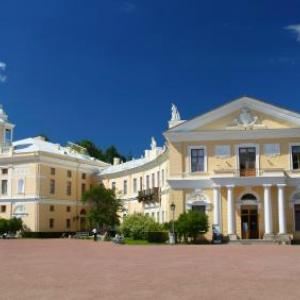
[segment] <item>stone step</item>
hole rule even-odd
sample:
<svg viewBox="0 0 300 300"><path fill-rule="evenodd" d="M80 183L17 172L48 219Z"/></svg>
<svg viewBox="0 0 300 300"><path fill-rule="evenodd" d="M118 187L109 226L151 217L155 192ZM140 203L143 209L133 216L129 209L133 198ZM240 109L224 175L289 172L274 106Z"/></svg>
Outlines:
<svg viewBox="0 0 300 300"><path fill-rule="evenodd" d="M228 243L233 244L240 244L244 245L259 244L278 244L278 240L277 242L274 238L274 240L255 239L235 239L237 240L232 240Z"/></svg>

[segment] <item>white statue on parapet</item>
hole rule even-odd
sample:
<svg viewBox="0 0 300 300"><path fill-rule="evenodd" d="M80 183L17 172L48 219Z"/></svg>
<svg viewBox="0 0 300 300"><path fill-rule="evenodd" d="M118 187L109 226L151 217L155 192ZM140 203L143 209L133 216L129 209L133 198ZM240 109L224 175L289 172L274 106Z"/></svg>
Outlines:
<svg viewBox="0 0 300 300"><path fill-rule="evenodd" d="M157 143L154 137L151 137L151 146L150 144L151 150L152 150L156 149L157 145Z"/></svg>
<svg viewBox="0 0 300 300"><path fill-rule="evenodd" d="M172 103L171 112L171 121L176 121L181 120L180 114L175 104Z"/></svg>

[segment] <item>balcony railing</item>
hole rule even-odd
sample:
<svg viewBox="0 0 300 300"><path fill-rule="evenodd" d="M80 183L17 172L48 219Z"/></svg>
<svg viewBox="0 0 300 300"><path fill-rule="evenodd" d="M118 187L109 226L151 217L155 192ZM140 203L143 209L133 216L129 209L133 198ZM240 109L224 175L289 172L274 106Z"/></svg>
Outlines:
<svg viewBox="0 0 300 300"><path fill-rule="evenodd" d="M140 191L138 192L138 196L137 198L139 202L149 203L158 202L159 202L160 199L159 194L159 188L157 187L156 187L149 189Z"/></svg>

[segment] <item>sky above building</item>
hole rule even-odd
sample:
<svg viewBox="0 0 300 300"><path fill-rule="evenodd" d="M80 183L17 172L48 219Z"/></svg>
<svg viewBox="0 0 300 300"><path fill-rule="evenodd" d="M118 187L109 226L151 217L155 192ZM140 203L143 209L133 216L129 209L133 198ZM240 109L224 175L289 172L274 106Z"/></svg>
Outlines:
<svg viewBox="0 0 300 300"><path fill-rule="evenodd" d="M62 143L84 139L90 139L103 148L115 144L125 155L130 153L137 157L141 155L144 148L149 147L151 136L155 136L161 145L163 141L162 132L166 129L170 114L171 102L176 104L183 119L188 119L212 109L240 96L247 95L300 112L300 1L258 0L245 1L153 0L149 1L95 0L84 1L70 0L26 0L1 0L0 5L0 100L12 122L16 124L15 138L23 138L44 133L56 142Z"/></svg>

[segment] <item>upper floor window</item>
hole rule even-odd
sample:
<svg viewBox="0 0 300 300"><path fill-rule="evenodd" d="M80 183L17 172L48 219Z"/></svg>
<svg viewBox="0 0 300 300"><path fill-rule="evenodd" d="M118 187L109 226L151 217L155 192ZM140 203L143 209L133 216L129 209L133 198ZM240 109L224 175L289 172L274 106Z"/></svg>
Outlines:
<svg viewBox="0 0 300 300"><path fill-rule="evenodd" d="M68 178L72 177L72 171L71 170L67 170L67 177L70 177Z"/></svg>
<svg viewBox="0 0 300 300"><path fill-rule="evenodd" d="M140 186L139 190L142 191L143 189L143 177L140 177Z"/></svg>
<svg viewBox="0 0 300 300"><path fill-rule="evenodd" d="M191 172L204 172L205 170L205 149L203 148L193 148L190 150L191 166Z"/></svg>
<svg viewBox="0 0 300 300"><path fill-rule="evenodd" d="M157 187L160 187L160 171L157 171Z"/></svg>
<svg viewBox="0 0 300 300"><path fill-rule="evenodd" d="M149 189L150 187L150 176L148 175L146 175L146 189Z"/></svg>
<svg viewBox="0 0 300 300"><path fill-rule="evenodd" d="M49 207L49 211L52 212L56 211L55 210L55 206L54 205L50 205Z"/></svg>
<svg viewBox="0 0 300 300"><path fill-rule="evenodd" d="M8 190L8 181L6 180L2 180L1 183L1 191L2 195L6 195Z"/></svg>
<svg viewBox="0 0 300 300"><path fill-rule="evenodd" d="M18 180L18 193L20 194L24 193L25 189L25 185L24 178L23 180L22 178Z"/></svg>
<svg viewBox="0 0 300 300"><path fill-rule="evenodd" d="M82 180L85 180L86 178L86 173L82 173Z"/></svg>
<svg viewBox="0 0 300 300"><path fill-rule="evenodd" d="M123 185L123 192L126 196L127 192L127 180L124 180Z"/></svg>
<svg viewBox="0 0 300 300"><path fill-rule="evenodd" d="M162 169L161 174L162 186L164 186L165 182L165 173L164 169Z"/></svg>
<svg viewBox="0 0 300 300"><path fill-rule="evenodd" d="M69 206L67 206L66 209L67 212L71 212L71 207Z"/></svg>
<svg viewBox="0 0 300 300"><path fill-rule="evenodd" d="M156 174L152 173L152 188L156 187L155 186L155 175Z"/></svg>
<svg viewBox="0 0 300 300"><path fill-rule="evenodd" d="M300 169L300 146L292 146L292 166L293 170Z"/></svg>
<svg viewBox="0 0 300 300"><path fill-rule="evenodd" d="M53 179L50 180L50 185L49 190L50 194L54 194L55 192L55 180Z"/></svg>
<svg viewBox="0 0 300 300"><path fill-rule="evenodd" d="M8 169L7 168L3 168L2 171L2 175L7 175L8 173Z"/></svg>
<svg viewBox="0 0 300 300"><path fill-rule="evenodd" d="M112 182L111 189L115 191L116 189L116 182Z"/></svg>
<svg viewBox="0 0 300 300"><path fill-rule="evenodd" d="M56 172L55 168L50 168L50 173L51 175L55 175L55 170Z"/></svg>
<svg viewBox="0 0 300 300"><path fill-rule="evenodd" d="M70 197L72 189L72 185L70 181L67 182L67 187L66 191L67 195L69 195Z"/></svg>
<svg viewBox="0 0 300 300"><path fill-rule="evenodd" d="M136 193L137 191L137 178L134 178L133 181L133 192Z"/></svg>
<svg viewBox="0 0 300 300"><path fill-rule="evenodd" d="M1 213L5 213L6 211L6 205L1 205Z"/></svg>

